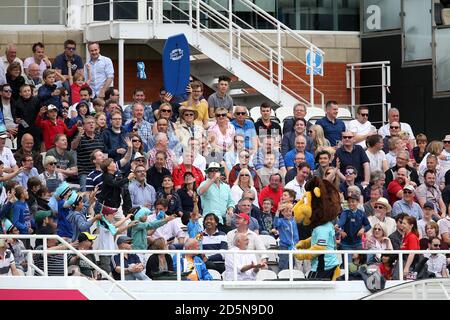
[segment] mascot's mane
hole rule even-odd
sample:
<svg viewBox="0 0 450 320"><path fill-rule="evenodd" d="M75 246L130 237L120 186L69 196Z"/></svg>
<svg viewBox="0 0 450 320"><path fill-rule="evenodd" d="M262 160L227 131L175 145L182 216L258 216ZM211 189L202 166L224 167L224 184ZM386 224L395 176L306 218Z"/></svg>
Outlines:
<svg viewBox="0 0 450 320"><path fill-rule="evenodd" d="M311 205L313 209L311 218L311 222L310 226L313 228L333 220L337 218L337 217L341 211L341 204L339 192L335 186L330 182L317 177L313 177L305 186L305 191L311 191L313 195L312 196ZM320 197L315 196L313 191L317 186L320 190Z"/></svg>

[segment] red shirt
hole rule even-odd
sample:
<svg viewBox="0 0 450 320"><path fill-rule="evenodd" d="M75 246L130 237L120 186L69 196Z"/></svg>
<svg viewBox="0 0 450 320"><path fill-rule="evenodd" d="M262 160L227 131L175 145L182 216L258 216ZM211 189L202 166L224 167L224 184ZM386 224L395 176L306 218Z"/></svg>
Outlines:
<svg viewBox="0 0 450 320"><path fill-rule="evenodd" d="M397 180L393 180L393 181L389 183L387 190L389 199L388 199L390 204L392 205L396 202L395 201L402 199L397 197L397 193L403 189L403 187Z"/></svg>
<svg viewBox="0 0 450 320"><path fill-rule="evenodd" d="M403 239L401 250L420 250L420 246L418 237L412 232L408 232Z"/></svg>
<svg viewBox="0 0 450 320"><path fill-rule="evenodd" d="M42 118L42 117L38 115L35 122L35 125L42 129L43 137L46 149L48 150L54 147L54 139L57 134L64 134L68 137L73 136L77 130L77 126L75 125L70 129L68 129L65 123L60 119L56 119L56 124L50 120L46 120Z"/></svg>
<svg viewBox="0 0 450 320"><path fill-rule="evenodd" d="M274 202L274 204L272 208L272 213L276 212L278 208L278 205L282 196L283 190L282 186L276 191L272 190L268 184L267 186L262 189L258 197L260 208L262 208L262 204L264 199L268 197L272 199Z"/></svg>
<svg viewBox="0 0 450 320"><path fill-rule="evenodd" d="M82 87L88 86L87 83L85 83L81 86L80 86L75 83L74 83L70 86L71 92L71 94L72 104L79 103L80 101L80 91Z"/></svg>
<svg viewBox="0 0 450 320"><path fill-rule="evenodd" d="M178 166L174 169L172 173L174 185L175 187L184 185L184 175L187 171L185 166L183 162L182 164ZM194 166L191 166L191 171L194 176L197 188L200 184L204 179L202 172L200 169Z"/></svg>

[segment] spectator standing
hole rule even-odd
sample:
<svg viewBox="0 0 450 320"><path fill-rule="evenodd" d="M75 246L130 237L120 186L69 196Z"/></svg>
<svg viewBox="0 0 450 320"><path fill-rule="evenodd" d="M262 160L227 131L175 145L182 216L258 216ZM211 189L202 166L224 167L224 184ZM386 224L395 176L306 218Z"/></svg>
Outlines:
<svg viewBox="0 0 450 320"><path fill-rule="evenodd" d="M279 250L295 250L295 246L299 240L299 236L298 232L297 225L292 215L292 204L284 203L279 206L279 209L275 215L273 223L273 227L278 231L280 241ZM285 254L279 254L279 261L278 265L280 270L284 270L289 268L289 255ZM295 258L293 262L295 266ZM281 212L282 216L279 216Z"/></svg>
<svg viewBox="0 0 450 320"><path fill-rule="evenodd" d="M23 85L20 90L20 98L13 104L9 110L4 108L5 123L8 130L13 136L17 136L19 142L25 134L29 134L36 139L36 143L34 146L34 150L39 150L42 142L42 133L40 129L34 125L37 116L40 110L40 106L39 97L33 96L31 88L29 85ZM10 123L10 116L13 117L15 123Z"/></svg>
<svg viewBox="0 0 450 320"><path fill-rule="evenodd" d="M417 227L417 222L415 218L407 216L403 220L403 228L405 235L403 239L402 244L401 250L420 250L419 239L419 235ZM414 262L415 254L408 254L407 258L403 267L404 276L406 279L409 275L409 272L414 269Z"/></svg>
<svg viewBox="0 0 450 320"><path fill-rule="evenodd" d="M83 62L81 57L75 53L76 51L76 42L68 38L64 43L64 52L56 56L53 62L53 66L55 70L64 76L68 76L69 74L68 69L70 68L73 75L76 73L82 73L83 69ZM69 77L64 77L64 81L68 80Z"/></svg>
<svg viewBox="0 0 450 320"><path fill-rule="evenodd" d="M111 114L111 127L104 130L102 134L103 141L104 145L104 149L110 158L114 159L115 161L119 161L127 152L127 145L125 140L127 133L122 127L122 115L120 111L112 111Z"/></svg>
<svg viewBox="0 0 450 320"><path fill-rule="evenodd" d="M317 121L315 125L320 125L324 131L325 137L330 143L332 147L338 146L341 140L342 134L345 130L345 125L343 121L337 118L338 111L339 107L337 101L328 101L326 104L326 115L322 118Z"/></svg>
<svg viewBox="0 0 450 320"><path fill-rule="evenodd" d="M356 169L358 174L356 178L356 183L360 183L364 187L368 186L370 179L370 167L369 160L364 150L361 146L354 144L354 135L352 131L347 131L342 133L342 146L336 150L336 156L339 160L339 167L342 174L346 174L345 173L347 166L352 166Z"/></svg>
<svg viewBox="0 0 450 320"><path fill-rule="evenodd" d="M82 192L86 191L86 182L88 174L95 169L94 164L90 161L90 157L93 151L97 149L103 150L103 142L102 138L100 134L95 132L95 119L91 116L86 116L83 122L83 127L79 129L78 135L74 139L71 144L71 149L76 150L77 158L78 173L80 182L80 187Z"/></svg>
<svg viewBox="0 0 450 320"><path fill-rule="evenodd" d="M32 48L33 56L26 58L23 63L23 68L25 72L25 74L29 74L29 68L32 63L36 63L39 66L40 70L40 76L42 76L44 71L47 69L51 69L52 65L49 59L45 54L45 47L43 43L39 42L33 44Z"/></svg>
<svg viewBox="0 0 450 320"><path fill-rule="evenodd" d="M88 44L89 55L90 56L87 64L91 65L92 80L90 85L93 90L94 95L99 98L104 98L106 90L110 87L113 86L114 72L113 64L110 58L107 57L100 54L100 45L96 42L92 42ZM89 79L88 72L88 68L86 65L84 72L85 79Z"/></svg>
<svg viewBox="0 0 450 320"><path fill-rule="evenodd" d="M213 118L215 113L218 108L226 108L228 117L231 118L233 111L233 100L231 96L230 96L228 92L231 79L227 76L220 76L218 79L217 88L216 92L209 96L208 100L209 118Z"/></svg>
<svg viewBox="0 0 450 320"><path fill-rule="evenodd" d="M153 205L156 199L156 192L154 188L146 182L146 171L144 165L137 165L134 170L135 178L129 185L128 187L130 194L131 199L132 207L141 207L153 208Z"/></svg>

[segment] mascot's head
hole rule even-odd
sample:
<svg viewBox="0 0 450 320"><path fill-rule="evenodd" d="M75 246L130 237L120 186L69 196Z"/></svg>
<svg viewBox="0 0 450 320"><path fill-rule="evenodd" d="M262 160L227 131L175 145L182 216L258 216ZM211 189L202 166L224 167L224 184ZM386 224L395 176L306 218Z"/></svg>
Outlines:
<svg viewBox="0 0 450 320"><path fill-rule="evenodd" d="M320 225L335 219L341 211L341 206L339 192L333 184L326 180L314 176L305 186L306 191L303 197L295 206L293 210L296 221L299 223L303 222L304 225L309 225L313 228Z"/></svg>

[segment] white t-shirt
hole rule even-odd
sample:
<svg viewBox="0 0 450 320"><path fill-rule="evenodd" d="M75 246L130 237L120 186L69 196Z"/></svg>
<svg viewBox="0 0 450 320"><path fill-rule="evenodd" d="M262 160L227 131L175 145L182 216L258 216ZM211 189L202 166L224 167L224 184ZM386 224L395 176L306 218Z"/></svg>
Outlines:
<svg viewBox="0 0 450 320"><path fill-rule="evenodd" d="M350 121L347 126L347 130L348 130L354 133L354 135L365 135L369 134L372 130L372 125L370 121L366 121L365 123L361 123L356 119L351 121ZM365 149L366 149L366 145L365 140L362 141L355 144L359 145Z"/></svg>
<svg viewBox="0 0 450 320"><path fill-rule="evenodd" d="M2 152L0 152L0 159L3 163L5 168L13 168L15 165L16 167L16 161L11 150L9 148L5 147L4 147Z"/></svg>
<svg viewBox="0 0 450 320"><path fill-rule="evenodd" d="M286 184L285 188L288 189L292 190L296 192L296 196L295 200L298 201L301 199L305 192L305 188L306 180L301 186L298 182L296 177L288 183Z"/></svg>
<svg viewBox="0 0 450 320"><path fill-rule="evenodd" d="M446 269L447 267L447 260L444 254L427 254L423 256L426 256L428 259L427 263L426 261L428 271L434 273L438 278L442 277L442 271Z"/></svg>
<svg viewBox="0 0 450 320"><path fill-rule="evenodd" d="M34 57L29 57L25 59L23 63L23 67L24 69L28 69L31 64L36 63L34 59ZM47 66L43 59L39 65L40 71L40 77L44 76L43 75L43 73L47 68Z"/></svg>
<svg viewBox="0 0 450 320"><path fill-rule="evenodd" d="M114 239L114 235L106 228L100 225L98 228L99 233L97 239L97 248L95 249L102 250L114 250L116 249L116 245Z"/></svg>
<svg viewBox="0 0 450 320"><path fill-rule="evenodd" d="M374 154L368 150L366 150L366 154L369 159L370 172L375 172L373 171L379 170L384 171L382 167L383 161L387 160L386 155L384 152L385 151L380 150L375 154Z"/></svg>
<svg viewBox="0 0 450 320"><path fill-rule="evenodd" d="M162 237L166 240L168 240L173 237L179 238L181 237L185 237L185 234L177 222L176 219L174 219L162 226L157 228L151 237L152 240ZM151 222L156 220L156 214L152 214L147 217L147 222Z"/></svg>
<svg viewBox="0 0 450 320"><path fill-rule="evenodd" d="M243 193L243 191L241 187L237 185L233 185L231 189L231 194L233 201L237 204L242 197ZM249 188L252 190L255 196L255 200L253 201L253 205L257 206L259 209L258 198L257 196L258 194L255 188L253 187Z"/></svg>
<svg viewBox="0 0 450 320"><path fill-rule="evenodd" d="M415 137L412 130L410 125L406 123L400 122L401 131L405 131L408 132L410 140L411 139L415 139ZM383 138L388 135L390 135L390 123L387 123L378 130L378 134L380 134Z"/></svg>

